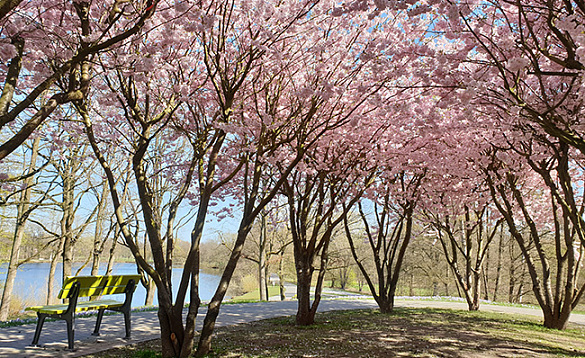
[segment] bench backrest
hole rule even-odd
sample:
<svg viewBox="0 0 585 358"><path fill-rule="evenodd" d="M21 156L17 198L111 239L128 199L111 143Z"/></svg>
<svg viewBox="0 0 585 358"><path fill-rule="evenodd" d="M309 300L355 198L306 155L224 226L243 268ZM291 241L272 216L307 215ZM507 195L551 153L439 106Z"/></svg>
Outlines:
<svg viewBox="0 0 585 358"><path fill-rule="evenodd" d="M131 279L134 281L133 289L137 285L141 277L141 276L137 274L135 275L122 275L100 276L67 276L58 297L60 299L66 298L74 283L78 282L80 286L79 293L79 297L87 297L100 296L114 294L126 293L126 288Z"/></svg>

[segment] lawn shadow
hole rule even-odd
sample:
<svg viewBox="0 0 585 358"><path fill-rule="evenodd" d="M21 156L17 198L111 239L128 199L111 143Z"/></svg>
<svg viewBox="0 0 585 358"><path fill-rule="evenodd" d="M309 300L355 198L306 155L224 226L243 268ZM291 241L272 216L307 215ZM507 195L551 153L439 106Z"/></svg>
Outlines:
<svg viewBox="0 0 585 358"><path fill-rule="evenodd" d="M218 332L215 343L217 357L229 352L230 356L285 357L317 356L322 357L455 357L551 357L557 355L572 357L584 357L585 351L561 347L550 341L536 339L532 340L523 338L521 334L534 332L555 337L555 331L543 329L537 322L500 315L442 309L410 308L398 308L394 313L385 315L374 309L326 312L317 315L315 325L304 327L294 326L294 317L284 317L230 327Z"/></svg>

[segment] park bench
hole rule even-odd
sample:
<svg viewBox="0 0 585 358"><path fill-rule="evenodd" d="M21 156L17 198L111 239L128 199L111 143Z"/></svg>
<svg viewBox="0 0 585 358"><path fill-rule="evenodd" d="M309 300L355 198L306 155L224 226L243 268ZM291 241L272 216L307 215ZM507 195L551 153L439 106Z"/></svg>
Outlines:
<svg viewBox="0 0 585 358"><path fill-rule="evenodd" d="M61 304L29 307L25 310L37 311L38 319L35 334L32 343L33 347L37 345L45 319L50 318L65 320L67 325L68 347L72 351L74 347L75 314L78 312L94 310L98 310L96 325L92 335L98 336L101 323L105 309L124 313L126 339L130 339L130 317L132 297L137 284L140 279L141 275L112 275L110 276L70 276L65 279L63 286L58 296L59 299L67 299L67 303ZM125 294L124 302L111 299L102 299L101 296L117 294ZM78 297L89 297L89 301L79 301Z"/></svg>

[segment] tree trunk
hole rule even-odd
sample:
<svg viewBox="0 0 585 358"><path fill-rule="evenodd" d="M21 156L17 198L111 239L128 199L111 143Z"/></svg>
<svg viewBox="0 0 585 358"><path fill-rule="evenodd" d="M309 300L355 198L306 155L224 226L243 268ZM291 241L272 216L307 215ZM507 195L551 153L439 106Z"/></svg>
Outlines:
<svg viewBox="0 0 585 358"><path fill-rule="evenodd" d="M8 318L12 297L12 293L18 268L20 266L19 257L21 245L25 232L26 223L30 214L31 208L29 202L30 202L33 180L31 175L23 181L24 188L20 196L20 201L17 207L17 217L11 253L2 296L2 300L0 306L0 321L4 321ZM26 173L31 174L36 168L40 138L36 138L33 144L29 167Z"/></svg>
<svg viewBox="0 0 585 358"><path fill-rule="evenodd" d="M520 278L520 282L518 285L518 286L515 298L515 302L520 303L522 303L523 298L524 294L523 285L524 287L524 278L526 274L527 268L526 270L526 265L523 265L522 270L522 272Z"/></svg>
<svg viewBox="0 0 585 358"><path fill-rule="evenodd" d="M229 286L232 277L242 252L245 241L253 223L254 217L247 216L246 211L242 220L234 246L221 278L217 289L208 306L208 310L204 320L203 327L201 331L196 354L197 358L207 355L211 350L211 341L215 326L216 320L220 310L221 304Z"/></svg>
<svg viewBox="0 0 585 358"><path fill-rule="evenodd" d="M498 297L498 293L501 277L502 266L503 248L503 241L504 243L503 236L503 225L500 231L500 235L499 239L498 252L497 262L496 275L495 281L492 301L496 302Z"/></svg>
<svg viewBox="0 0 585 358"><path fill-rule="evenodd" d="M261 216L261 230L259 242L258 270L258 284L260 296L260 301L267 301L268 297L266 273L266 245L267 237L266 216L264 212Z"/></svg>
<svg viewBox="0 0 585 358"><path fill-rule="evenodd" d="M161 348L163 357L180 357L182 351L181 343L184 337L185 331L184 331L182 315L182 307L176 307L169 301L166 293L161 294L161 291L158 291L159 306L158 315L161 331Z"/></svg>
<svg viewBox="0 0 585 358"><path fill-rule="evenodd" d="M284 250L282 250L280 254L279 269L278 268L279 284L279 288L280 298L282 302L286 299L284 281L283 271L284 255Z"/></svg>
<svg viewBox="0 0 585 358"><path fill-rule="evenodd" d="M449 265L446 265L445 280L444 287L445 285L445 295L446 297L450 297L449 284L450 278L449 280L450 274L450 269ZM456 287L458 288L457 284Z"/></svg>
<svg viewBox="0 0 585 358"><path fill-rule="evenodd" d="M514 291L515 289L515 277L512 275L514 270L511 266L510 271L509 281L508 288L508 302L511 303L516 303Z"/></svg>
<svg viewBox="0 0 585 358"><path fill-rule="evenodd" d="M482 282L484 289L484 298L486 301L489 300L489 287L488 283L490 279L489 277L490 265L489 266L490 260L490 254L489 245L486 251L485 264L483 268L482 269Z"/></svg>
<svg viewBox="0 0 585 358"><path fill-rule="evenodd" d="M472 275L473 275L472 280L473 288L472 286L471 302L468 302L468 305L469 311L475 311L479 310L481 293L481 272L480 272L475 271Z"/></svg>
<svg viewBox="0 0 585 358"><path fill-rule="evenodd" d="M390 295L392 296L383 296L385 297L380 296L376 297L376 303L377 303L381 313L384 314L388 314L393 312L394 304L394 295Z"/></svg>
<svg viewBox="0 0 585 358"><path fill-rule="evenodd" d="M311 264L306 262L310 260L309 258L296 258L297 278L297 293L298 307L296 317L296 324L298 325L305 326L313 324L315 314L313 310L311 310L310 293L312 274Z"/></svg>
<svg viewBox="0 0 585 358"><path fill-rule="evenodd" d="M114 236L112 240L112 245L109 251L109 256L105 274L109 276L112 272L115 261L115 252L117 244L118 237L120 233L119 227L117 226L115 230L115 232Z"/></svg>
<svg viewBox="0 0 585 358"><path fill-rule="evenodd" d="M54 289L55 283L55 276L57 265L61 252L60 248L62 247L62 242L60 242L57 250L52 257L51 260L47 283L47 298L46 305L53 304L55 301Z"/></svg>
<svg viewBox="0 0 585 358"><path fill-rule="evenodd" d="M100 260L103 248L102 244L105 239L102 239L103 229L103 221L104 223L103 211L105 204L107 193L107 184L104 181L102 191L98 205L95 227L94 236L93 248L92 255L92 262L91 275L98 275L99 273Z"/></svg>
<svg viewBox="0 0 585 358"><path fill-rule="evenodd" d="M469 294L466 291L466 298L468 306L468 310L471 311L478 311L480 306L479 297L480 280L478 280L477 283L474 280L473 285L475 286Z"/></svg>
<svg viewBox="0 0 585 358"><path fill-rule="evenodd" d="M63 264L62 269L64 281L67 276L71 276L72 272L73 254L73 231L72 233L74 218L74 183L71 175L64 175L63 180L62 207L63 212L61 220L61 233L63 240L63 248L62 252Z"/></svg>
<svg viewBox="0 0 585 358"><path fill-rule="evenodd" d="M478 311L479 309L479 304L478 302L470 301L468 303L468 310L471 311Z"/></svg>
<svg viewBox="0 0 585 358"><path fill-rule="evenodd" d="M152 306L154 301L154 297L156 292L156 286L153 281L150 277L147 277L148 283L145 287L146 289L146 295L144 305L147 306Z"/></svg>
<svg viewBox="0 0 585 358"><path fill-rule="evenodd" d="M73 254L73 246L71 237L68 233L64 239L64 242L62 254L63 262L62 270L63 276L63 281L67 276L71 276L72 272Z"/></svg>
<svg viewBox="0 0 585 358"><path fill-rule="evenodd" d="M515 253L514 246L514 240L509 240L509 255L510 261L508 273L509 277L508 284L508 302L515 303L515 298L514 294L516 283Z"/></svg>
<svg viewBox="0 0 585 358"><path fill-rule="evenodd" d="M12 249L4 286L1 305L0 306L0 321L7 321L10 311L10 305L12 298L13 287L19 265L19 257L20 245L24 235L24 223L22 220L18 220L16 227Z"/></svg>
<svg viewBox="0 0 585 358"><path fill-rule="evenodd" d="M544 321L543 325L547 328L553 329L564 330L566 327L569 320L571 310L569 310L565 313L561 312L558 316L553 313L553 307L543 307Z"/></svg>

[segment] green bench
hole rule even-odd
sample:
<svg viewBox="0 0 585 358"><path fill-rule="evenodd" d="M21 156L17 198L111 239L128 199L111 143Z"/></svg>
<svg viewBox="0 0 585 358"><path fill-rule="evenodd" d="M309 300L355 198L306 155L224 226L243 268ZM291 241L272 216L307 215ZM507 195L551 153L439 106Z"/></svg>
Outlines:
<svg viewBox="0 0 585 358"><path fill-rule="evenodd" d="M141 275L112 275L110 276L71 276L66 278L58 297L60 299L68 299L67 303L52 305L29 307L25 310L36 311L38 318L35 334L32 343L33 347L37 345L45 319L50 318L65 320L67 325L68 345L69 350L74 350L75 312L98 310L97 319L93 335L99 335L99 330L105 310L123 312L125 321L126 339L130 339L130 317L132 296ZM125 293L125 302L110 299L101 299L102 296ZM93 300L79 302L78 297L88 297Z"/></svg>

